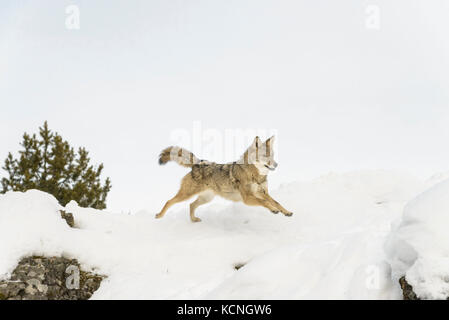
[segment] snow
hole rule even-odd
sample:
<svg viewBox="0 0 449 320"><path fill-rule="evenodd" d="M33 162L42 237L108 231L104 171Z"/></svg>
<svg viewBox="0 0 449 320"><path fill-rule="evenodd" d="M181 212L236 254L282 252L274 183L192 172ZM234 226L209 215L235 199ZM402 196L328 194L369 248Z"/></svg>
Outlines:
<svg viewBox="0 0 449 320"><path fill-rule="evenodd" d="M311 181L303 181L284 185L272 192L272 196L295 214L291 217L273 214L264 208L249 207L239 203L213 204L198 208L197 214L203 221L199 223L190 223L187 201L178 211L170 210L163 219L154 219L155 212L141 211L131 215L113 213L81 208L73 201L63 209L52 196L33 189L24 193L12 192L0 196L0 279L7 278L22 257L35 254L48 256L57 255L78 259L83 268L108 276L91 299L344 299L400 299L401 295L396 275L406 271L408 279L415 284L423 280L438 283L438 289L423 288L421 292L432 298L435 290L445 290L439 276L446 270L447 238L444 233L444 216L438 211L436 202L422 195L407 206L402 223L392 231L391 225L400 222L404 205L411 199L445 177L437 176L428 181L421 181L406 174L383 171L363 171L341 174L330 174ZM73 213L77 229L70 228L60 217L60 209ZM445 189L436 192L443 205ZM246 264L237 271L234 266L241 263ZM435 240L440 241L442 246L433 246Z"/></svg>
<svg viewBox="0 0 449 320"><path fill-rule="evenodd" d="M405 274L407 282L411 284L416 294L423 299L444 299L449 297L449 235L448 231L449 221L449 180L445 180L419 195L408 203L405 208L403 218L392 233L386 244L386 249L393 268L393 278L396 279Z"/></svg>

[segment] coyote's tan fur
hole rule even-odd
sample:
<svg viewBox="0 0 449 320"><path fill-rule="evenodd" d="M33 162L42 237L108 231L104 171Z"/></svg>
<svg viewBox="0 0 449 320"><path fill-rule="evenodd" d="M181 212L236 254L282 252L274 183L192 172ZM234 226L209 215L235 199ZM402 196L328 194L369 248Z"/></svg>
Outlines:
<svg viewBox="0 0 449 320"><path fill-rule="evenodd" d="M273 156L273 148L274 136L263 142L257 136L251 145L244 153L240 160L232 163L219 164L198 159L193 153L178 147L168 147L161 152L159 159L159 164L164 164L170 161L174 161L183 166L192 169L182 180L180 189L174 198L167 201L161 212L157 214L155 218L162 218L172 205L186 200L198 194L197 199L190 204L190 217L193 223L201 221L195 214L196 208L211 201L216 194L231 201L242 201L248 205L265 207L274 213L281 212L288 217L293 214L283 207L268 194L267 181L267 175L270 170L274 170L277 166Z"/></svg>

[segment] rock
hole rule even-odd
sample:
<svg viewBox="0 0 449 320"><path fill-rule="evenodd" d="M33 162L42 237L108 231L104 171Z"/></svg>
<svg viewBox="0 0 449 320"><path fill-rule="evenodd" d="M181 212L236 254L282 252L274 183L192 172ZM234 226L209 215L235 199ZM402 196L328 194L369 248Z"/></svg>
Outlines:
<svg viewBox="0 0 449 320"><path fill-rule="evenodd" d="M25 282L28 284L27 289L26 287L25 292L32 295L36 294L36 292L40 292L41 293L46 294L48 290L48 286L44 284L43 284L37 279L30 279Z"/></svg>
<svg viewBox="0 0 449 320"><path fill-rule="evenodd" d="M234 264L234 269L237 270L241 269L244 265L245 266L246 263L238 263Z"/></svg>
<svg viewBox="0 0 449 320"><path fill-rule="evenodd" d="M75 228L75 224L73 214L71 213L69 213L63 210L60 210L61 217L65 220L70 227Z"/></svg>
<svg viewBox="0 0 449 320"><path fill-rule="evenodd" d="M26 284L19 282L12 282L6 283L0 282L0 300L4 300L14 296L17 296L24 292L25 288L26 288Z"/></svg>
<svg viewBox="0 0 449 320"><path fill-rule="evenodd" d="M59 257L26 257L21 260L13 272L9 280L0 281L0 300L88 300L99 287L104 277L102 276L81 270L79 263L74 259L70 259Z"/></svg>
<svg viewBox="0 0 449 320"><path fill-rule="evenodd" d="M406 281L405 276L404 276L399 279L399 281L400 285L403 292L403 299L406 300L420 300L417 296L415 292L413 291L413 287Z"/></svg>

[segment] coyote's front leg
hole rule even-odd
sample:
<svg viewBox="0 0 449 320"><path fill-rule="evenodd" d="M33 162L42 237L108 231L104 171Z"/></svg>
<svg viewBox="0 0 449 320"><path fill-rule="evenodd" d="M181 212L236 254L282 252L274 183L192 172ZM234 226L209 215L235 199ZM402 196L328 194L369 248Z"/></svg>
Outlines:
<svg viewBox="0 0 449 320"><path fill-rule="evenodd" d="M293 213L284 208L282 205L275 200L267 193L266 194L265 192L264 197L273 207L275 207L286 216L292 216Z"/></svg>
<svg viewBox="0 0 449 320"><path fill-rule="evenodd" d="M258 187L260 186L254 187L254 185L250 185L248 188L244 189L241 193L243 201L245 204L253 206L262 206L268 209L274 213L282 212L285 216L291 216L293 213L287 210L279 204L279 203L269 196L265 189Z"/></svg>
<svg viewBox="0 0 449 320"><path fill-rule="evenodd" d="M265 199L257 197L256 195L245 195L247 196L243 197L243 202L248 205L253 206L262 206L268 209L274 213L278 213L279 211L279 209L278 208L271 205L270 202Z"/></svg>

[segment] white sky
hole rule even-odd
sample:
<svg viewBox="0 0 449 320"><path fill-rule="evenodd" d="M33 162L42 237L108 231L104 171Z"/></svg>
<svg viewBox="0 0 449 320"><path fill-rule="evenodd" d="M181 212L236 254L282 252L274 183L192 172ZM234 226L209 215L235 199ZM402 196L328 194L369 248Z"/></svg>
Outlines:
<svg viewBox="0 0 449 320"><path fill-rule="evenodd" d="M156 212L177 190L180 178L188 171L171 163L163 168L157 165L157 157L161 149L174 143L173 136L181 128L193 132L194 121L199 121L203 129L224 135L225 130L254 128L278 133L279 168L270 178L271 188L282 182L311 178L325 173L364 169L399 169L423 177L448 170L449 70L449 3L443 0L419 1L406 0L340 1L325 0L293 1L238 0L168 1L114 1L110 0L34 1L3 0L0 4L0 160L4 159L8 151L17 151L23 132L34 132L45 120L74 146L85 146L91 153L92 161L105 163L105 173L112 178L113 187L108 200L109 210L135 211L144 208ZM199 157L214 161L232 161L232 155L211 153L207 141L202 145L188 145ZM81 30L67 30L65 7L71 4L79 5ZM367 5L377 5L380 10L380 30L366 29Z"/></svg>

